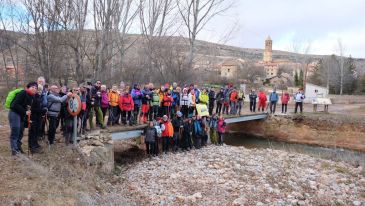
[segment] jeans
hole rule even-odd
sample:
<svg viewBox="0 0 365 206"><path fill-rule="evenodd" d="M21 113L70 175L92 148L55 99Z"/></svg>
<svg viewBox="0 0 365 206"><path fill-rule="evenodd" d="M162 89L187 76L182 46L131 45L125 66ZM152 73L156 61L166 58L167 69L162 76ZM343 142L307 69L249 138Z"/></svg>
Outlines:
<svg viewBox="0 0 365 206"><path fill-rule="evenodd" d="M163 139L163 152L167 153L169 150L170 141L170 137L162 137Z"/></svg>
<svg viewBox="0 0 365 206"><path fill-rule="evenodd" d="M297 109L299 106L301 114L303 111L303 102L296 102L295 105L295 111L293 112L297 113Z"/></svg>
<svg viewBox="0 0 365 206"><path fill-rule="evenodd" d="M214 105L214 100L209 100L209 108L208 109L210 117L213 113Z"/></svg>
<svg viewBox="0 0 365 206"><path fill-rule="evenodd" d="M241 111L243 106L243 100L239 100L237 104L237 106L238 114L241 115Z"/></svg>
<svg viewBox="0 0 365 206"><path fill-rule="evenodd" d="M223 145L224 138L224 134L219 132L218 133L218 143L219 145Z"/></svg>
<svg viewBox="0 0 365 206"><path fill-rule="evenodd" d="M275 113L276 107L277 102L275 101L271 101L270 104L270 113Z"/></svg>
<svg viewBox="0 0 365 206"><path fill-rule="evenodd" d="M282 104L282 113L287 113L287 104Z"/></svg>
<svg viewBox="0 0 365 206"><path fill-rule="evenodd" d="M222 108L222 103L217 102L216 113L217 114L220 116Z"/></svg>
<svg viewBox="0 0 365 206"><path fill-rule="evenodd" d="M251 112L255 112L256 108L256 101L250 101L250 110Z"/></svg>
<svg viewBox="0 0 365 206"><path fill-rule="evenodd" d="M56 130L57 128L57 117L52 116L48 116L49 124L48 136L48 140L50 145L54 144Z"/></svg>
<svg viewBox="0 0 365 206"><path fill-rule="evenodd" d="M24 121L22 117L18 114L10 110L8 114L9 123L11 130L10 139L10 143L12 154L14 155L20 152L21 147L22 143L21 141L23 136L24 126Z"/></svg>
<svg viewBox="0 0 365 206"><path fill-rule="evenodd" d="M118 123L119 119L118 116L120 115L119 112L119 106L111 106L109 110L109 115L107 124L110 125L110 124L114 124Z"/></svg>
<svg viewBox="0 0 365 206"><path fill-rule="evenodd" d="M145 143L146 145L146 153L150 155L156 154L155 149L155 142L147 142Z"/></svg>
<svg viewBox="0 0 365 206"><path fill-rule="evenodd" d="M236 108L237 102L233 101L231 101L230 104L230 114L235 115L237 113Z"/></svg>
<svg viewBox="0 0 365 206"><path fill-rule="evenodd" d="M224 103L223 108L222 114L225 114L225 112L227 116L228 115L229 105L230 104L225 104Z"/></svg>

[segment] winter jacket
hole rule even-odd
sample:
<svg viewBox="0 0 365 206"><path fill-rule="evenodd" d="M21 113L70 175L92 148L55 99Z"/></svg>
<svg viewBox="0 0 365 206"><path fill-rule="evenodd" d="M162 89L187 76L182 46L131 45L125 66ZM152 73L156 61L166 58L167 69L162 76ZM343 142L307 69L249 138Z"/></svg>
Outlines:
<svg viewBox="0 0 365 206"><path fill-rule="evenodd" d="M145 142L148 143L154 143L156 139L157 135L157 131L155 127L149 127L149 126L144 130Z"/></svg>
<svg viewBox="0 0 365 206"><path fill-rule="evenodd" d="M183 126L183 122L182 118L176 117L178 118L174 118L172 121L172 125L173 125L174 132L179 132L180 128Z"/></svg>
<svg viewBox="0 0 365 206"><path fill-rule="evenodd" d="M47 97L48 106L48 116L55 117L57 117L59 114L61 110L62 103L65 103L68 97L69 96L65 95L61 97L60 96L59 94L51 92Z"/></svg>
<svg viewBox="0 0 365 206"><path fill-rule="evenodd" d="M183 134L184 138L191 138L191 136L193 132L193 124L189 124L187 121L184 125Z"/></svg>
<svg viewBox="0 0 365 206"><path fill-rule="evenodd" d="M194 89L194 95L195 93L196 101L194 102L199 103L200 93L201 95L201 93L199 89Z"/></svg>
<svg viewBox="0 0 365 206"><path fill-rule="evenodd" d="M32 105L33 97L30 93L25 90L22 90L17 94L12 102L10 107L11 111L15 112L23 118L25 118L27 109L27 107Z"/></svg>
<svg viewBox="0 0 365 206"><path fill-rule="evenodd" d="M40 117L45 114L47 110L46 111L46 107L43 107L42 102L42 95L36 94L33 99L31 107L31 120L35 121L39 121Z"/></svg>
<svg viewBox="0 0 365 206"><path fill-rule="evenodd" d="M102 91L101 94L101 107L104 108L108 108L109 106L109 101L107 91Z"/></svg>
<svg viewBox="0 0 365 206"><path fill-rule="evenodd" d="M153 92L152 94L151 101L151 105L154 106L160 106L160 98L158 93Z"/></svg>
<svg viewBox="0 0 365 206"><path fill-rule="evenodd" d="M245 98L244 92L240 91L238 93L238 99L239 101L243 101Z"/></svg>
<svg viewBox="0 0 365 206"><path fill-rule="evenodd" d="M297 92L299 93L296 93L294 97L296 103L297 102L303 102L304 98L305 100L305 95L301 93Z"/></svg>
<svg viewBox="0 0 365 206"><path fill-rule="evenodd" d="M180 105L182 106L185 105L183 106L188 106L189 104L189 95L187 94L181 94L180 101Z"/></svg>
<svg viewBox="0 0 365 206"><path fill-rule="evenodd" d="M181 105L180 104L180 93L178 92L172 92L172 96L173 100L172 105L173 107Z"/></svg>
<svg viewBox="0 0 365 206"><path fill-rule="evenodd" d="M108 98L110 106L118 106L120 95L119 96L118 92L111 91L110 93L109 91Z"/></svg>
<svg viewBox="0 0 365 206"><path fill-rule="evenodd" d="M223 104L224 98L224 93L221 91L217 93L216 97L217 103Z"/></svg>
<svg viewBox="0 0 365 206"><path fill-rule="evenodd" d="M134 104L138 105L138 107L140 107L142 103L142 91L141 93L140 89L139 89L136 88L132 89L131 93L133 100Z"/></svg>
<svg viewBox="0 0 365 206"><path fill-rule="evenodd" d="M98 106L96 107L100 106L101 102L101 95L98 94L99 91L100 93L100 88L99 88L95 86L93 86L90 91L91 97L92 98L94 98L94 105L92 106Z"/></svg>
<svg viewBox="0 0 365 206"><path fill-rule="evenodd" d="M238 98L238 94L237 91L232 91L229 96L230 101L233 102L237 102Z"/></svg>
<svg viewBox="0 0 365 206"><path fill-rule="evenodd" d="M217 127L217 131L220 133L225 133L226 125L223 119L219 120L218 119Z"/></svg>
<svg viewBox="0 0 365 206"><path fill-rule="evenodd" d="M168 106L172 106L173 98L167 93L166 93L163 98L163 106L167 107Z"/></svg>
<svg viewBox="0 0 365 206"><path fill-rule="evenodd" d="M200 120L195 120L193 123L193 135L196 136L201 136L203 135L203 131L202 124Z"/></svg>
<svg viewBox="0 0 365 206"><path fill-rule="evenodd" d="M259 98L259 102L266 102L267 101L267 97L265 93L266 92L260 92L258 96Z"/></svg>
<svg viewBox="0 0 365 206"><path fill-rule="evenodd" d="M119 102L119 106L122 111L132 111L134 108L134 102L132 96L129 94L125 95L120 96Z"/></svg>
<svg viewBox="0 0 365 206"><path fill-rule="evenodd" d="M208 95L209 99L209 103L210 105L214 105L215 97L215 93L212 89L211 91L209 91Z"/></svg>
<svg viewBox="0 0 365 206"><path fill-rule="evenodd" d="M196 98L195 94L193 94L189 93L188 97L189 101L189 107L195 107L196 103Z"/></svg>
<svg viewBox="0 0 365 206"><path fill-rule="evenodd" d="M254 92L251 92L249 95L250 102L256 102L257 96L258 95Z"/></svg>
<svg viewBox="0 0 365 206"><path fill-rule="evenodd" d="M290 97L288 93L286 93L282 95L281 100L282 104L288 104Z"/></svg>
<svg viewBox="0 0 365 206"><path fill-rule="evenodd" d="M161 124L163 124L165 128L163 132L162 133L162 137L173 137L173 127L171 122L170 121L166 121L165 123L165 121Z"/></svg>
<svg viewBox="0 0 365 206"><path fill-rule="evenodd" d="M152 92L148 89L143 89L142 92L142 97L141 101L143 105L147 105L151 103L150 102L152 96Z"/></svg>
<svg viewBox="0 0 365 206"><path fill-rule="evenodd" d="M270 102L277 102L279 99L278 94L276 92L272 92L269 97Z"/></svg>
<svg viewBox="0 0 365 206"><path fill-rule="evenodd" d="M216 129L217 127L218 120L215 118L211 118L209 122L209 127L212 128Z"/></svg>
<svg viewBox="0 0 365 206"><path fill-rule="evenodd" d="M199 102L199 103L207 105L209 102L209 97L207 93L203 91L203 92L200 93Z"/></svg>

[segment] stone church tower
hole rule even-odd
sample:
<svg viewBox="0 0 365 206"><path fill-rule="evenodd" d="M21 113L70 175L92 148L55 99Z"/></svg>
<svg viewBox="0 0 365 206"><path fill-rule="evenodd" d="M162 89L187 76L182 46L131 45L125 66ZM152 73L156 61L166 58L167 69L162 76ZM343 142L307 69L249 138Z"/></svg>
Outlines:
<svg viewBox="0 0 365 206"><path fill-rule="evenodd" d="M272 62L272 41L270 37L269 35L265 41L265 49L263 57L263 61L266 62Z"/></svg>

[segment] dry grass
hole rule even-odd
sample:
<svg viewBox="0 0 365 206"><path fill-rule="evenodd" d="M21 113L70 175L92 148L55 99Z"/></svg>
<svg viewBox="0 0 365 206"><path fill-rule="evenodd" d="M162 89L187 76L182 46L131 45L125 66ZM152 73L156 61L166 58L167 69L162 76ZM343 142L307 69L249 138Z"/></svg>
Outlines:
<svg viewBox="0 0 365 206"><path fill-rule="evenodd" d="M8 124L8 112L6 110L2 110L0 107L0 125L1 125L3 126Z"/></svg>

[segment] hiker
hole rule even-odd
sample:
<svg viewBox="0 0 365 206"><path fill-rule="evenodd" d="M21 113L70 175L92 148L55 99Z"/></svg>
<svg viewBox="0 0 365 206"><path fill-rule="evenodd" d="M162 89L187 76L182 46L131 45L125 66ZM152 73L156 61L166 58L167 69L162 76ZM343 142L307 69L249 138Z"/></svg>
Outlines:
<svg viewBox="0 0 365 206"><path fill-rule="evenodd" d="M230 114L232 115L236 115L237 113L237 109L236 111L237 107L238 95L236 88L232 88L234 89L231 91L229 95L230 109Z"/></svg>
<svg viewBox="0 0 365 206"><path fill-rule="evenodd" d="M192 149L192 142L193 126L192 119L190 118L188 118L184 124L183 127L183 144L182 149L188 151Z"/></svg>
<svg viewBox="0 0 365 206"><path fill-rule="evenodd" d="M140 122L143 123L147 123L148 119L148 116L150 108L150 103L152 95L152 93L148 84L147 83L144 87L144 88L141 93L142 93L141 103L142 103L141 113L140 118Z"/></svg>
<svg viewBox="0 0 365 206"><path fill-rule="evenodd" d="M173 131L173 151L177 151L181 143L181 139L183 126L183 120L182 116L183 116L181 112L179 110L176 115L172 121Z"/></svg>
<svg viewBox="0 0 365 206"><path fill-rule="evenodd" d="M142 103L142 93L138 84L134 84L133 88L131 92L131 95L133 99L134 104L133 115L133 119L132 124L137 124L138 122L138 118L140 110Z"/></svg>
<svg viewBox="0 0 365 206"><path fill-rule="evenodd" d="M65 127L65 118L67 113L68 113L66 105L66 102L62 102L61 104L61 108L57 121L56 129L60 124L60 129L64 135ZM59 93L59 96L62 97L66 95L68 91L68 88L66 86L62 86ZM48 99L48 96L47 97ZM48 105L48 102L47 103Z"/></svg>
<svg viewBox="0 0 365 206"><path fill-rule="evenodd" d="M10 136L10 143L11 151L12 155L17 155L24 152L21 146L22 144L21 140L22 140L24 128L24 124L28 118L32 114L30 109L32 104L33 98L37 91L38 84L35 82L31 82L27 84L26 89L22 90L17 90L17 93L13 93L12 98L9 103L10 109L8 114L8 118L11 131ZM8 99L11 92L10 92L7 98ZM30 121L27 125L29 126Z"/></svg>
<svg viewBox="0 0 365 206"><path fill-rule="evenodd" d="M194 146L196 149L200 149L201 148L202 138L203 130L200 116L195 117L194 115L193 118L193 135Z"/></svg>
<svg viewBox="0 0 365 206"><path fill-rule="evenodd" d="M167 90L164 94L162 103L163 105L163 114L168 116L170 119L171 115L171 110L173 99L171 95L171 91L169 90Z"/></svg>
<svg viewBox="0 0 365 206"><path fill-rule="evenodd" d="M209 137L209 125L208 121L209 121L207 116L203 116L201 119L202 133L202 141L201 145L203 146L207 146L209 138L208 135Z"/></svg>
<svg viewBox="0 0 365 206"><path fill-rule="evenodd" d="M148 125L145 129L143 133L143 134L145 137L146 151L147 155L149 155L151 156L156 154L155 147L155 143L157 136L157 131L154 125L153 121L150 121Z"/></svg>
<svg viewBox="0 0 365 206"><path fill-rule="evenodd" d="M279 99L278 94L276 92L276 88L274 88L272 94L271 92L269 96L270 106L270 112L271 114L275 114L276 106L277 102Z"/></svg>
<svg viewBox="0 0 365 206"><path fill-rule="evenodd" d="M101 104L100 106L102 113L103 124L105 121L105 117L109 107L109 101L107 89L106 85L101 85L100 89L101 97ZM110 111L109 112L110 114Z"/></svg>
<svg viewBox="0 0 365 206"><path fill-rule="evenodd" d="M297 113L298 106L300 109L300 113L304 112L303 111L303 101L305 98L305 94L304 96L303 91L304 90L300 89L299 90L294 96L295 104L295 108L294 113Z"/></svg>
<svg viewBox="0 0 365 206"><path fill-rule="evenodd" d="M173 127L167 115L164 115L162 118L162 124L164 125L164 129L162 133L162 137L163 143L162 142L163 151L166 155L169 150L170 142L171 138L172 140L173 134Z"/></svg>
<svg viewBox="0 0 365 206"><path fill-rule="evenodd" d="M79 94L81 102L81 110L79 115L78 115L81 120L81 133L84 134L87 129L87 120L89 117L89 112L91 105L91 98L89 94L87 93L87 89L84 85L80 86L80 90Z"/></svg>
<svg viewBox="0 0 365 206"><path fill-rule="evenodd" d="M207 105L209 104L209 100L208 91L207 89L203 89L200 94L199 99L199 103L202 104Z"/></svg>
<svg viewBox="0 0 365 206"><path fill-rule="evenodd" d="M50 93L47 97L48 105L48 110L47 114L49 123L48 136L49 145L51 146L54 145L55 135L57 127L57 117L58 117L61 110L61 104L65 102L67 98L72 96L72 92L69 92L65 95L61 97L59 93L59 89L56 85L52 85L50 89Z"/></svg>
<svg viewBox="0 0 365 206"><path fill-rule="evenodd" d="M41 146L39 145L38 140L41 130L40 130L42 122L42 116L46 114L47 112L47 107L43 107L42 101L43 101L42 93L43 91L43 86L40 84L38 84L38 90L33 99L33 101L31 107L31 114L30 118L31 122L30 128L28 132L28 145L30 153L35 154L33 153L38 153L42 152Z"/></svg>
<svg viewBox="0 0 365 206"><path fill-rule="evenodd" d="M177 85L175 82L173 85L173 89L171 94L173 102L172 100L172 102L171 117L175 116L177 113L177 111L180 111L180 95L181 89L178 87L174 87L174 85L178 86Z"/></svg>
<svg viewBox="0 0 365 206"><path fill-rule="evenodd" d="M165 128L163 124L162 125L159 118L158 120L157 116L155 120L153 120L153 121L155 129L156 129L157 135L155 139L155 147L154 145L155 152L156 157L159 153L160 145L162 145L162 133Z"/></svg>
<svg viewBox="0 0 365 206"><path fill-rule="evenodd" d="M220 116L217 123L218 139L218 145L223 145L224 137L225 130L226 128L226 124L223 117L221 116Z"/></svg>
<svg viewBox="0 0 365 206"><path fill-rule="evenodd" d="M105 128L103 120L103 114L101 110L101 91L100 93L101 87L101 81L97 80L99 81L96 81L95 85L91 87L90 91L91 101L91 106L92 108L90 110L89 119L90 129L93 129L93 121L94 113L95 111L96 121L96 125L102 128L103 129Z"/></svg>
<svg viewBox="0 0 365 206"><path fill-rule="evenodd" d="M108 94L109 106L110 107L109 112L109 116L108 120L107 125L119 125L119 118L120 114L119 103L119 95L117 87L117 85L113 85L111 90Z"/></svg>
<svg viewBox="0 0 365 206"><path fill-rule="evenodd" d="M161 104L159 94L158 95L159 90L157 89L155 89L152 94L151 104L152 108L151 113L153 121L154 120L156 120L158 116L159 109Z"/></svg>
<svg viewBox="0 0 365 206"><path fill-rule="evenodd" d="M229 110L230 98L230 89L229 91L228 87L226 87L223 93L224 94L223 97L224 97L223 104L223 109L222 114L224 114L228 115Z"/></svg>
<svg viewBox="0 0 365 206"><path fill-rule="evenodd" d="M210 118L209 122L210 132L210 137L211 143L216 145L218 143L217 138L217 125L218 119L216 114L215 114Z"/></svg>
<svg viewBox="0 0 365 206"><path fill-rule="evenodd" d="M191 90L188 96L189 102L188 117L191 118L194 114L194 113L196 106L196 98L194 90Z"/></svg>
<svg viewBox="0 0 365 206"><path fill-rule="evenodd" d="M255 90L252 89L249 95L250 105L250 110L251 112L255 112L256 107L256 103L257 95L255 91Z"/></svg>
<svg viewBox="0 0 365 206"><path fill-rule="evenodd" d="M188 118L189 110L189 98L188 89L186 88L184 88L180 98L180 101L181 111L183 115L183 118Z"/></svg>
<svg viewBox="0 0 365 206"><path fill-rule="evenodd" d="M220 115L221 114L222 106L224 102L224 88L222 87L218 93L217 92L216 98L215 98L217 102L216 113L216 114Z"/></svg>
<svg viewBox="0 0 365 206"><path fill-rule="evenodd" d="M245 96L243 91L240 89L238 93L238 97L237 95L238 100L237 105L238 115L241 115L241 111L243 107L244 103Z"/></svg>
<svg viewBox="0 0 365 206"><path fill-rule="evenodd" d="M44 77L43 76L39 76L37 80L38 85L41 85L43 89L41 95L42 103L42 107L48 108L47 107L47 101L48 89L48 85L47 85ZM38 139L43 139L45 133L46 119L46 115L43 115L42 120L41 118L40 129L39 127L40 131L38 134Z"/></svg>
<svg viewBox="0 0 365 206"><path fill-rule="evenodd" d="M121 111L121 121L123 125L126 125L128 120L129 125L132 126L133 124L131 117L131 114L134 108L134 102L132 97L129 93L128 89L127 88L124 92L124 94L120 96L119 103L119 107Z"/></svg>
<svg viewBox="0 0 365 206"><path fill-rule="evenodd" d="M262 89L259 93L258 97L259 97L258 111L260 111L260 108L263 113L265 111L267 98L266 94Z"/></svg>
<svg viewBox="0 0 365 206"><path fill-rule="evenodd" d="M208 95L209 99L209 104L208 109L210 117L213 113L214 106L215 100L215 92L213 88L210 88Z"/></svg>
<svg viewBox="0 0 365 206"><path fill-rule="evenodd" d="M281 99L282 107L282 113L285 113L286 115L287 111L287 106L290 99L290 96L288 92L287 91L282 95Z"/></svg>

